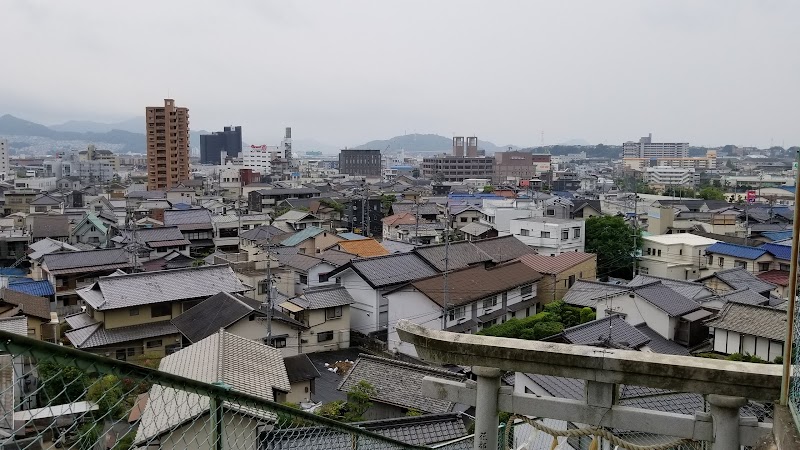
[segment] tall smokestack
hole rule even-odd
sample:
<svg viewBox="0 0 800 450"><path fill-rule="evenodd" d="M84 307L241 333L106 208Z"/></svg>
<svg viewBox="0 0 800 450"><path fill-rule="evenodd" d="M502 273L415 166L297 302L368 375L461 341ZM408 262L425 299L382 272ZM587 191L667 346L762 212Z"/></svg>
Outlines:
<svg viewBox="0 0 800 450"><path fill-rule="evenodd" d="M478 141L477 137L466 137L466 157L478 157Z"/></svg>
<svg viewBox="0 0 800 450"><path fill-rule="evenodd" d="M453 137L453 154L454 156L463 157L464 155L464 137Z"/></svg>

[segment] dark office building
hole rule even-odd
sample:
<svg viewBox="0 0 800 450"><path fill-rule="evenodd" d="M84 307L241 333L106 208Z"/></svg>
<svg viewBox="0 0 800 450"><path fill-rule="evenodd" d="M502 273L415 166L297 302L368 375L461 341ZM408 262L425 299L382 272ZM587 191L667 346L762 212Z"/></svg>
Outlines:
<svg viewBox="0 0 800 450"><path fill-rule="evenodd" d="M356 176L382 177L382 163L380 150L367 150L345 149L340 151L339 158L339 173Z"/></svg>
<svg viewBox="0 0 800 450"><path fill-rule="evenodd" d="M242 131L241 126L226 126L222 132L213 132L212 134L200 136L200 150L201 164L222 164L225 162L221 160L221 152L226 152L227 157L236 157L242 150Z"/></svg>
<svg viewBox="0 0 800 450"><path fill-rule="evenodd" d="M382 234L383 228L383 218L381 198L373 197L366 201L357 198L348 200L344 204L345 217L344 218L345 226L353 230L361 230L359 234L363 234L364 221L365 217L369 222L369 234L366 236L378 236ZM367 207L367 211L366 218L363 208Z"/></svg>

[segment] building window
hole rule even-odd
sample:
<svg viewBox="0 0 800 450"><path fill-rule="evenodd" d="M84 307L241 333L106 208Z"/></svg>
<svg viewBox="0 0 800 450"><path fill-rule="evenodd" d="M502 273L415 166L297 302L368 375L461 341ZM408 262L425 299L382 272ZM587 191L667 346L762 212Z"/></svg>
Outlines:
<svg viewBox="0 0 800 450"><path fill-rule="evenodd" d="M683 255L683 249L679 249L679 255Z"/></svg>
<svg viewBox="0 0 800 450"><path fill-rule="evenodd" d="M497 296L493 296L491 297L483 300L482 306L484 309L493 307L497 305Z"/></svg>
<svg viewBox="0 0 800 450"><path fill-rule="evenodd" d="M661 257L662 253L662 250L660 249L658 249L657 254L658 257Z"/></svg>
<svg viewBox="0 0 800 450"><path fill-rule="evenodd" d="M540 233L540 237L543 238L550 238L550 232L547 232L543 231Z"/></svg>
<svg viewBox="0 0 800 450"><path fill-rule="evenodd" d="M462 318L464 318L466 313L464 305L460 307L457 307L450 310L449 313L449 320L451 321L456 320Z"/></svg>
<svg viewBox="0 0 800 450"><path fill-rule="evenodd" d="M738 260L734 260L734 267L743 268L743 269L747 269L747 262L745 261Z"/></svg>
<svg viewBox="0 0 800 450"><path fill-rule="evenodd" d="M131 347L132 348L127 348L127 356L130 357L135 356L135 348Z"/></svg>
<svg viewBox="0 0 800 450"><path fill-rule="evenodd" d="M758 263L760 273L761 272L770 271L770 263L766 262L767 263Z"/></svg>
<svg viewBox="0 0 800 450"><path fill-rule="evenodd" d="M308 276L305 274L299 274L299 283L302 284L308 284Z"/></svg>
<svg viewBox="0 0 800 450"><path fill-rule="evenodd" d="M576 280L576 279L575 275L570 275L568 278L568 287L572 287L574 284Z"/></svg>
<svg viewBox="0 0 800 450"><path fill-rule="evenodd" d="M781 263L779 265L779 270L784 271L788 271L790 270L790 266L789 264Z"/></svg>
<svg viewBox="0 0 800 450"><path fill-rule="evenodd" d="M548 208L546 211L546 215L549 216L555 216L555 209L551 208Z"/></svg>
<svg viewBox="0 0 800 450"><path fill-rule="evenodd" d="M161 303L159 304L151 305L151 317L157 317L170 316L172 311L171 303Z"/></svg>
<svg viewBox="0 0 800 450"><path fill-rule="evenodd" d="M651 248L648 247L646 250L647 251L647 255L651 255Z"/></svg>
<svg viewBox="0 0 800 450"><path fill-rule="evenodd" d="M520 235L523 236L529 236L529 230L525 229L521 229L520 231Z"/></svg>
<svg viewBox="0 0 800 450"><path fill-rule="evenodd" d="M258 294L261 295L266 294L268 291L268 284L269 286L268 280L265 279L258 282Z"/></svg>
<svg viewBox="0 0 800 450"><path fill-rule="evenodd" d="M577 227L575 228L573 228L573 238L577 239L581 237L581 229Z"/></svg>
<svg viewBox="0 0 800 450"><path fill-rule="evenodd" d="M138 316L139 314L139 308L137 307L133 307L135 308L129 308L129 315L132 316Z"/></svg>
<svg viewBox="0 0 800 450"><path fill-rule="evenodd" d="M706 262L710 265L713 264L713 255L708 255L707 257L708 261Z"/></svg>
<svg viewBox="0 0 800 450"><path fill-rule="evenodd" d="M286 348L287 344L287 340L284 336L279 338L273 338L272 341L271 346L275 348Z"/></svg>
<svg viewBox="0 0 800 450"><path fill-rule="evenodd" d="M161 347L162 345L162 340L155 340L151 341L147 341L146 344L146 348L152 348Z"/></svg>
<svg viewBox="0 0 800 450"><path fill-rule="evenodd" d="M326 311L326 318L327 320L336 319L342 317L343 308L340 306L336 306L338 307L334 307L326 308L325 313Z"/></svg>
<svg viewBox="0 0 800 450"><path fill-rule="evenodd" d="M569 230L562 230L561 236L561 240L568 240L569 238Z"/></svg>
<svg viewBox="0 0 800 450"><path fill-rule="evenodd" d="M521 287L521 295L524 296L532 294L532 284L530 284Z"/></svg>
<svg viewBox="0 0 800 450"><path fill-rule="evenodd" d="M332 341L333 339L333 331L324 331L326 332L321 332L317 334L317 342L321 342Z"/></svg>
<svg viewBox="0 0 800 450"><path fill-rule="evenodd" d="M466 223L467 221L467 217L463 217L459 218L459 220L461 223Z"/></svg>
<svg viewBox="0 0 800 450"><path fill-rule="evenodd" d="M724 259L723 257L719 257L718 259L718 263L719 267L723 267L724 265Z"/></svg>

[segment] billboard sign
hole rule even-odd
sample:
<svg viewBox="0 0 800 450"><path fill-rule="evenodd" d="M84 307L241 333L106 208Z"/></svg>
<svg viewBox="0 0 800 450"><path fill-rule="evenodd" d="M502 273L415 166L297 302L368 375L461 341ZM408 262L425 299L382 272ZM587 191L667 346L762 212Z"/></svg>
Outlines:
<svg viewBox="0 0 800 450"><path fill-rule="evenodd" d="M746 201L749 203L754 203L756 199L756 191L754 190L748 190L746 194Z"/></svg>

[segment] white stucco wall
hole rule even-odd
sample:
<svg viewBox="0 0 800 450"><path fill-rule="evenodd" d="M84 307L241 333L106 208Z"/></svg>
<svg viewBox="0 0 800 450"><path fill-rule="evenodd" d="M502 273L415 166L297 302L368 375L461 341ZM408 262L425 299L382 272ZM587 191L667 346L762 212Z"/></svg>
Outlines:
<svg viewBox="0 0 800 450"><path fill-rule="evenodd" d="M674 336L674 323L676 319L672 319L665 313L637 295L632 298L626 293L609 299L602 300L598 303L597 312L597 319L601 319L607 316L607 310L624 314L628 323L632 325L636 325L644 323L663 337L667 339L672 340Z"/></svg>
<svg viewBox="0 0 800 450"><path fill-rule="evenodd" d="M340 274L341 284L353 298L355 302L351 307L351 322L352 328L356 329L365 334L378 330L378 309L380 294L374 289L356 273L352 269L347 269Z"/></svg>
<svg viewBox="0 0 800 450"><path fill-rule="evenodd" d="M402 319L407 319L413 322L435 330L441 330L441 319L442 309L436 304L419 292L411 288L407 288L387 295L389 324L388 329L388 347L390 351L395 351L416 357L417 355L413 345L400 341L396 328L397 322Z"/></svg>

